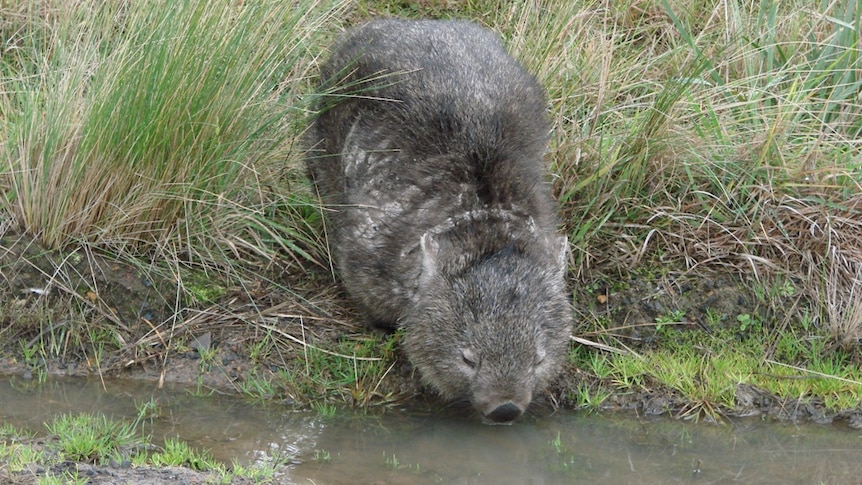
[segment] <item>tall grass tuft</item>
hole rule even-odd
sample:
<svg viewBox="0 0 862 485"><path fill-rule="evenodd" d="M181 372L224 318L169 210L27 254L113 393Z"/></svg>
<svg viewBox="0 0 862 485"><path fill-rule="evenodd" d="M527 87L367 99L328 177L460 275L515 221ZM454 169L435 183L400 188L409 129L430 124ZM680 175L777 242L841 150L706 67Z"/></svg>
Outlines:
<svg viewBox="0 0 862 485"><path fill-rule="evenodd" d="M818 308L835 340L859 342L860 324L848 324L848 309L826 310L836 295L850 295L862 266L860 201L862 146L862 62L860 58L860 5L855 0L722 2L653 0L617 2L519 3L495 9L487 21L507 36L510 48L548 88L555 133L550 155L565 225L573 245L575 275L582 278L592 269L624 273L647 258L678 259L691 270L718 267L767 280L776 274L791 277Z"/></svg>
<svg viewBox="0 0 862 485"><path fill-rule="evenodd" d="M295 167L298 157L294 142L306 118L303 97L322 25L334 13L330 5L320 0L245 2L212 2L201 0L130 2L84 0L77 2L45 2L38 8L20 9L21 27L10 37L19 58L30 62L0 62L7 75L0 91L0 169L8 191L3 202L27 232L38 235L46 246L59 247L81 241L137 253L157 247L180 253L197 253L203 259L216 238L236 252L261 251L266 244L282 246L299 259L315 259L306 249L320 243L306 227L309 200L296 185Z"/></svg>

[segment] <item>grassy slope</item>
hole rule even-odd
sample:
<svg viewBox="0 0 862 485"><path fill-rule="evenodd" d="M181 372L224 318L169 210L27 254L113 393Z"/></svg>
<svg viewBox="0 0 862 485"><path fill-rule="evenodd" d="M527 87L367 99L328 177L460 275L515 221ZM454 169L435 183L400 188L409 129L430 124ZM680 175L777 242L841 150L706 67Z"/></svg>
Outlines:
<svg viewBox="0 0 862 485"><path fill-rule="evenodd" d="M709 279L722 272L738 275L773 313L732 315L719 333L680 332L657 321L657 348L630 350L623 331L588 307L579 308L583 331L589 330L593 344L574 347L571 361L582 370L583 384L566 397L580 406L597 408L608 393L667 388L689 404L682 411L720 412L735 406L737 384L749 384L789 398L819 398L835 409L856 407L861 389L857 353L862 330L862 306L857 299L862 261L859 197L860 113L859 8L855 2L744 2L664 1L504 3L475 0L462 2L428 1L405 7L404 2L360 1L341 4L336 14L321 2L309 2L296 9L277 1L257 9L192 2L176 11L150 7L97 7L76 16L59 2L9 8L2 26L4 87L0 91L0 176L3 217L53 248L87 247L153 266L179 283L192 301L208 287L238 286L254 301L252 282L277 265L295 276L286 286L307 287L307 269L328 266L320 216L299 169L299 147L294 143L305 121L315 60L341 26L371 15L471 18L500 32L513 54L524 62L548 89L554 136L549 158L573 252L571 272L577 302L595 281L616 281L632 271L650 275L674 269ZM278 394L311 401L369 403L387 372L392 349L366 337L339 342L330 349L343 358L294 345L305 337L297 326L275 327L261 304L248 316L216 315L248 322L266 336L248 351L279 359L287 371L249 380L243 391L266 398Z"/></svg>

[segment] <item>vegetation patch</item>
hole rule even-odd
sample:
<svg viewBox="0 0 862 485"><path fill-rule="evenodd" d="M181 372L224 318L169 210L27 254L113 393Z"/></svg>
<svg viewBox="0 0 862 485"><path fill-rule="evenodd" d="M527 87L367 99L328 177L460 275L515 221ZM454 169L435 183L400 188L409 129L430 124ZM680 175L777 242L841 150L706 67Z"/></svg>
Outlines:
<svg viewBox="0 0 862 485"><path fill-rule="evenodd" d="M153 480L146 474L156 468L172 468L177 476L195 483L259 483L271 480L283 463L276 461L246 467L234 462L230 468L213 459L207 452L194 449L180 439L167 439L160 445L155 443L144 432L146 406L141 406L141 413L136 421L116 420L99 413L63 414L46 423L41 433L32 433L6 425L0 428L0 479L20 484L26 477L36 477L36 483L44 484L57 483L106 483L110 481L135 482Z"/></svg>

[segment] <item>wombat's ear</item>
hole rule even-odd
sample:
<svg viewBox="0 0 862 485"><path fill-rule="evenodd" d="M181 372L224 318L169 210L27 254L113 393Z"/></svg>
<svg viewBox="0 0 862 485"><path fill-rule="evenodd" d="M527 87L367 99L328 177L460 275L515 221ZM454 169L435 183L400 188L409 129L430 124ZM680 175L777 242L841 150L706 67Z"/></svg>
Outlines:
<svg viewBox="0 0 862 485"><path fill-rule="evenodd" d="M439 244L430 233L426 232L420 239L420 247L422 251L422 271L420 277L420 287L425 286L436 276L439 270Z"/></svg>

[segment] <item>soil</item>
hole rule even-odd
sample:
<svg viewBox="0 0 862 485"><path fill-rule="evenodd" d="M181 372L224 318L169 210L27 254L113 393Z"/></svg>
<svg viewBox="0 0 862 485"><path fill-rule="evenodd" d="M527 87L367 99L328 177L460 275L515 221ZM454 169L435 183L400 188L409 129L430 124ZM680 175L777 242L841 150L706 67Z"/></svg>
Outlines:
<svg viewBox="0 0 862 485"><path fill-rule="evenodd" d="M303 354L302 340L327 349L346 336L358 338L368 334L355 311L326 270L303 269L306 288L292 292L263 278L239 288L228 289L210 305L182 301L176 279L158 276L152 269L135 267L86 250L48 251L26 236L8 234L0 239L0 373L26 376L40 371L53 375L100 375L202 386L233 393L261 363L251 357L254 342L260 341L262 324L281 333L286 346L278 355ZM659 344L654 322L669 315L677 316L674 329L698 328L707 331L742 314L756 315L762 320L782 321L774 308L764 308L735 275L717 274L713 277L663 270L660 275L636 274L613 277L602 276L576 285L575 306L581 318L576 334L583 346L603 339L612 327L614 340L636 350ZM842 418L852 426L862 426L860 412L829 413L815 402L783 400L747 384L737 388L738 407L728 415L760 415L792 420L811 419L820 423ZM213 477L187 469L100 467L79 463L62 463L53 467L74 470L94 483L205 483ZM604 409L651 414L676 413L691 404L663 389L646 389L640 392L614 395L605 402ZM424 393L407 362L395 351L395 371L388 373L379 393L405 400ZM594 377L570 366L546 398L548 405L572 408L579 386L596 384ZM58 357L27 356L21 348L48 340ZM46 469L6 477L0 469L0 479L29 484ZM274 281L297 281L295 274L275 274ZM201 366L204 353L211 365Z"/></svg>
<svg viewBox="0 0 862 485"><path fill-rule="evenodd" d="M86 479L86 484L126 484L155 485L168 484L197 485L221 483L218 477L214 474L197 471L182 467L161 467L143 466L134 468L127 466L108 467L68 461L63 461L47 469L37 466L29 470L10 476L6 475L0 469L0 479L3 483L24 484L37 483L37 477L49 474L56 477L69 476L76 476L82 479ZM240 478L235 478L229 483L236 484L250 484L255 482Z"/></svg>

